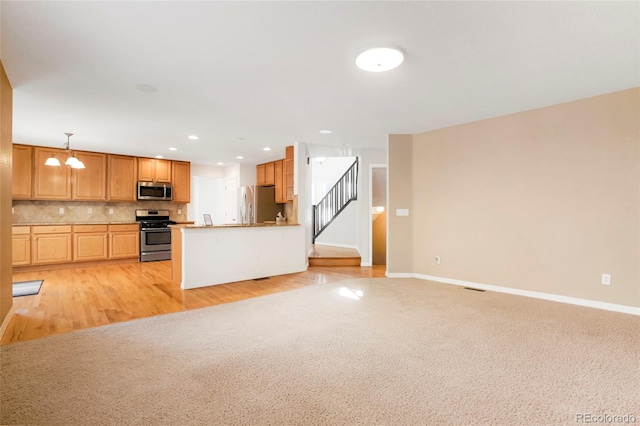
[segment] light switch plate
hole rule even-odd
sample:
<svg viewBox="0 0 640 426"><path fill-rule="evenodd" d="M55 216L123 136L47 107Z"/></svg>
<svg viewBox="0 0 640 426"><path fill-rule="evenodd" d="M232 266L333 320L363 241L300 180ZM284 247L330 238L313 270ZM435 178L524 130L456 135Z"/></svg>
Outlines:
<svg viewBox="0 0 640 426"><path fill-rule="evenodd" d="M396 216L409 216L409 209L396 209Z"/></svg>

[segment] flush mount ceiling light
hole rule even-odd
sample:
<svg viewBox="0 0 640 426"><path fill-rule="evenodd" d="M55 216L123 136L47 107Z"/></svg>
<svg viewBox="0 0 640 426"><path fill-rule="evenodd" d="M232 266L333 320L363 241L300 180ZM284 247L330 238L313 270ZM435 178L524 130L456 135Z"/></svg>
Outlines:
<svg viewBox="0 0 640 426"><path fill-rule="evenodd" d="M193 140L198 140L199 138L198 136L194 135L190 135L189 134L188 139Z"/></svg>
<svg viewBox="0 0 640 426"><path fill-rule="evenodd" d="M173 147L169 147L169 150L172 151L177 151L177 148Z"/></svg>
<svg viewBox="0 0 640 426"><path fill-rule="evenodd" d="M237 159L241 160L245 158L242 156L236 156L236 160Z"/></svg>
<svg viewBox="0 0 640 426"><path fill-rule="evenodd" d="M224 165L224 163L222 162L217 162L219 163L215 163L220 166Z"/></svg>
<svg viewBox="0 0 640 426"><path fill-rule="evenodd" d="M325 135L332 134L333 132L331 130L327 129L322 129L324 130L320 130L319 133Z"/></svg>
<svg viewBox="0 0 640 426"><path fill-rule="evenodd" d="M70 141L70 137L74 133L64 133L67 137L67 141L64 146L65 150L67 151L68 157L66 161L65 160L65 165L75 169L84 169L85 167L83 162L77 158L69 146ZM47 159L45 163L46 166L52 166L56 167L61 166L60 160L53 155Z"/></svg>
<svg viewBox="0 0 640 426"><path fill-rule="evenodd" d="M318 163L321 164L325 161L326 161L327 157L317 157L315 158Z"/></svg>
<svg viewBox="0 0 640 426"><path fill-rule="evenodd" d="M403 61L404 57L403 53L396 49L383 47L369 49L358 55L355 61L357 67L365 71L372 72L382 72L394 69L400 65Z"/></svg>
<svg viewBox="0 0 640 426"><path fill-rule="evenodd" d="M263 150L266 151L271 151L271 148L269 147L264 147Z"/></svg>

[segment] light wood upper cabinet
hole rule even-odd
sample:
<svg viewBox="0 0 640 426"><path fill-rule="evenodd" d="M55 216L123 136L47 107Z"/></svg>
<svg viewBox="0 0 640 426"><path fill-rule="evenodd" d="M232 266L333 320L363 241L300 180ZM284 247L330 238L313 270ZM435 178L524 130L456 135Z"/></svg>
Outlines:
<svg viewBox="0 0 640 426"><path fill-rule="evenodd" d="M31 264L31 243L30 226L14 226L12 229L12 265L15 266L27 265Z"/></svg>
<svg viewBox="0 0 640 426"><path fill-rule="evenodd" d="M172 178L171 169L171 161L169 160L142 158L138 158L138 179L141 181L170 183Z"/></svg>
<svg viewBox="0 0 640 426"><path fill-rule="evenodd" d="M186 162L172 161L172 174L173 200L174 202L185 203L190 203L190 163Z"/></svg>
<svg viewBox="0 0 640 426"><path fill-rule="evenodd" d="M283 203L286 201L285 196L285 191L284 168L284 160L279 160L275 162L275 203Z"/></svg>
<svg viewBox="0 0 640 426"><path fill-rule="evenodd" d="M30 199L32 196L32 170L33 148L34 147L22 145L15 145L14 143L12 151L12 199Z"/></svg>
<svg viewBox="0 0 640 426"><path fill-rule="evenodd" d="M294 146L287 146L285 152L284 168L285 178L285 198L286 202L293 202L294 182Z"/></svg>
<svg viewBox="0 0 640 426"><path fill-rule="evenodd" d="M112 201L136 201L136 196L137 170L136 157L116 155L107 155L107 200Z"/></svg>
<svg viewBox="0 0 640 426"><path fill-rule="evenodd" d="M76 151L75 154L85 165L85 169L72 169L72 199L83 201L104 201L106 198L106 154L85 152Z"/></svg>
<svg viewBox="0 0 640 426"><path fill-rule="evenodd" d="M32 229L33 236L32 241L32 264L64 263L72 261L72 237L70 225L58 225L54 226L33 226Z"/></svg>
<svg viewBox="0 0 640 426"><path fill-rule="evenodd" d="M275 185L275 162L265 163L265 184L268 186Z"/></svg>
<svg viewBox="0 0 640 426"><path fill-rule="evenodd" d="M256 166L256 177L257 175L256 184L259 186L271 186L275 185L275 162L260 164Z"/></svg>
<svg viewBox="0 0 640 426"><path fill-rule="evenodd" d="M34 150L34 172L33 199L71 200L71 169L64 165L64 162L68 156L66 150L36 147ZM63 165L57 167L45 166L45 161L53 155L60 160Z"/></svg>
<svg viewBox="0 0 640 426"><path fill-rule="evenodd" d="M256 184L259 186L265 186L266 184L266 178L265 171L266 165L264 164L260 164L256 166L256 176L257 176L256 180Z"/></svg>

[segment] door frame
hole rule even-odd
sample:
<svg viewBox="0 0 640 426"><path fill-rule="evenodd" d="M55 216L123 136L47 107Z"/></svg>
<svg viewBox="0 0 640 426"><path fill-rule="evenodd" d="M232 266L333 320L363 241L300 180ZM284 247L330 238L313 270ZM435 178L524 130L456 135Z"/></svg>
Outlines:
<svg viewBox="0 0 640 426"><path fill-rule="evenodd" d="M387 210L387 217L386 230L387 236L386 259L386 264L388 264L389 257L388 256L388 232L389 226L388 224L389 220L388 205L389 193L388 195L389 181L388 164L372 163L369 166L368 176L369 180L368 197L368 227L367 231L369 236L368 241L368 246L369 266L373 266L373 222L372 218L373 200L373 168L384 168L386 171L386 196L387 202L385 207Z"/></svg>

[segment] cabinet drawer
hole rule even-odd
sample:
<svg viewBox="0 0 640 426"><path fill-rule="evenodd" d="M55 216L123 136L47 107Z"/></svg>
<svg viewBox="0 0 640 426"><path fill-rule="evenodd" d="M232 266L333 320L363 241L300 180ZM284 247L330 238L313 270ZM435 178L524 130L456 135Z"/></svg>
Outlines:
<svg viewBox="0 0 640 426"><path fill-rule="evenodd" d="M73 228L74 232L79 233L101 232L107 232L108 226L109 225L104 224L102 225L74 225Z"/></svg>
<svg viewBox="0 0 640 426"><path fill-rule="evenodd" d="M40 225L38 226L33 226L33 234L45 234L66 233L71 233L72 225Z"/></svg>
<svg viewBox="0 0 640 426"><path fill-rule="evenodd" d="M135 231L139 231L139 225L137 224L120 224L116 225L109 225L109 232L118 232Z"/></svg>
<svg viewBox="0 0 640 426"><path fill-rule="evenodd" d="M30 234L30 226L13 226L12 229L12 234L15 235L21 235Z"/></svg>

